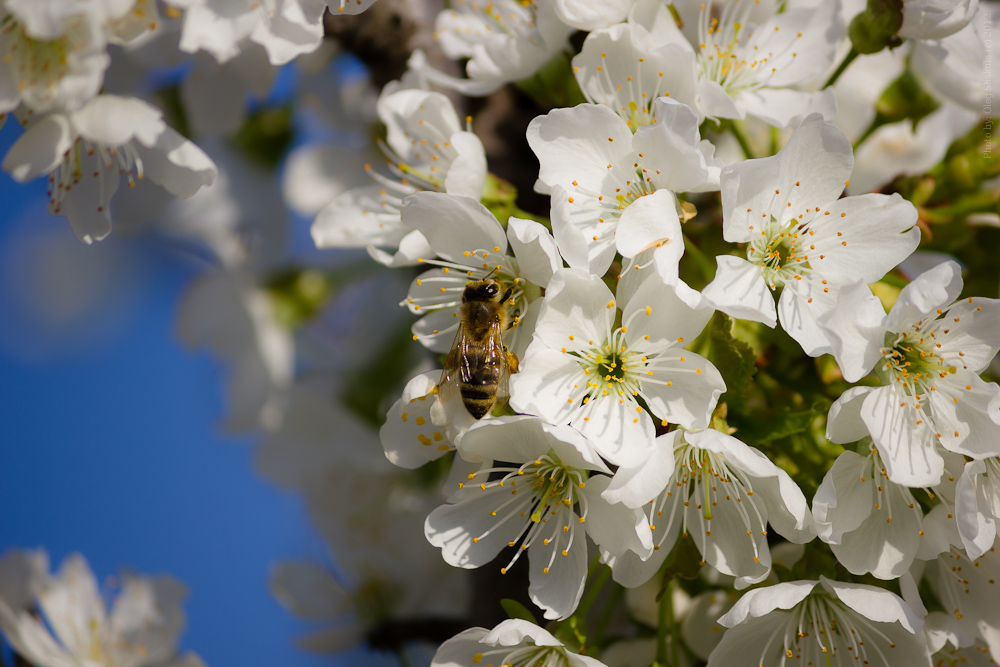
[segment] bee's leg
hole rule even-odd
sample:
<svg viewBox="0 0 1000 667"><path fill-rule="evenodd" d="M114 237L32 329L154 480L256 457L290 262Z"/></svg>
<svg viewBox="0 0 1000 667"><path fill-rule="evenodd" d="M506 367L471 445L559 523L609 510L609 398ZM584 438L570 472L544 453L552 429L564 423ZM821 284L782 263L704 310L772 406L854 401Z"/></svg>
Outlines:
<svg viewBox="0 0 1000 667"><path fill-rule="evenodd" d="M508 350L505 344L504 349L506 356L509 373L517 373L519 370L519 361L517 356L513 353Z"/></svg>

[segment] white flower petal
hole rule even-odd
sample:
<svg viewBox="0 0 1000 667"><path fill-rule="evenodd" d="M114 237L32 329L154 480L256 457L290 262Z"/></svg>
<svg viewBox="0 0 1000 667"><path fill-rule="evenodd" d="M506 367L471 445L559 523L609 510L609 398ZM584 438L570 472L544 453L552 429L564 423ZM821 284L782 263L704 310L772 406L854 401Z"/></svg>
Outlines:
<svg viewBox="0 0 1000 667"><path fill-rule="evenodd" d="M511 217L507 221L507 234L511 248L517 258L521 273L527 280L543 288L547 286L554 272L562 267L562 261L554 239L545 227L534 221Z"/></svg>
<svg viewBox="0 0 1000 667"><path fill-rule="evenodd" d="M425 536L432 545L442 549L442 556L448 564L467 569L480 567L489 563L511 542L516 540L524 525L513 520L502 523L491 513L503 504L510 494L507 489L497 486L483 490L476 486L468 485L456 495L457 502L443 505L431 512L425 523Z"/></svg>
<svg viewBox="0 0 1000 667"><path fill-rule="evenodd" d="M450 166L444 182L444 191L450 194L468 197L478 200L481 196L486 178L487 170L485 150L480 139L474 133L463 131L455 134L450 138L451 145L457 153Z"/></svg>
<svg viewBox="0 0 1000 667"><path fill-rule="evenodd" d="M817 581L794 581L781 583L771 586L752 590L744 594L737 602L730 611L718 619L719 624L731 629L743 623L750 618L758 618L769 614L776 609L790 609L805 599L817 584Z"/></svg>
<svg viewBox="0 0 1000 667"><path fill-rule="evenodd" d="M70 117L75 131L88 140L110 146L120 146L134 139L148 147L154 145L166 126L162 119L162 114L158 109L139 99L109 95L99 95Z"/></svg>
<svg viewBox="0 0 1000 667"><path fill-rule="evenodd" d="M961 269L957 263L949 261L938 265L920 275L903 288L889 313L885 329L895 332L902 332L937 309L945 307L956 299L962 288Z"/></svg>
<svg viewBox="0 0 1000 667"><path fill-rule="evenodd" d="M584 526L588 534L601 549L615 556L621 555L628 551L635 553L642 558L648 558L653 550L650 525L644 513L636 508L631 508L619 503L613 504L606 499L605 495L612 478L605 475L592 475L587 481L583 493L587 500L587 514Z"/></svg>
<svg viewBox="0 0 1000 667"><path fill-rule="evenodd" d="M547 620L564 619L573 613L582 597L587 575L587 543L577 517L569 507L562 507L547 518L547 524L542 530L542 535L551 536L546 544L540 539L536 539L528 549L530 565L528 594L533 603L545 610L544 616ZM571 535L572 543L567 542Z"/></svg>
<svg viewBox="0 0 1000 667"><path fill-rule="evenodd" d="M713 311L706 303L702 303L700 308L693 308L681 298L676 287L664 284L657 275L651 275L644 280L630 297L622 312L622 322L627 324L626 340L630 346L639 345L651 346L677 344L679 348L692 341L701 333L712 316Z"/></svg>
<svg viewBox="0 0 1000 667"><path fill-rule="evenodd" d="M866 466L867 458L849 450L840 454L826 474L817 490L812 502L813 513L817 524L819 538L830 544L839 544L844 534L858 528L871 513L873 505L872 495L862 479Z"/></svg>
<svg viewBox="0 0 1000 667"><path fill-rule="evenodd" d="M562 646L561 642L549 632L525 620L519 619L509 619L499 624L478 641L482 644L508 646L517 646L527 639L536 646Z"/></svg>
<svg viewBox="0 0 1000 667"><path fill-rule="evenodd" d="M827 419L827 428L826 437L834 443L843 444L854 442L869 435L868 428L861 416L861 410L865 399L870 392L875 390L871 387L853 387L845 391L831 407Z"/></svg>
<svg viewBox="0 0 1000 667"><path fill-rule="evenodd" d="M903 407L901 403L909 404L913 397L902 396L891 387L881 387L871 391L862 404L860 414L882 456L890 480L898 484L913 487L933 486L939 483L944 469L944 461L935 449L936 439L926 419L921 418L922 413Z"/></svg>
<svg viewBox="0 0 1000 667"><path fill-rule="evenodd" d="M598 2L588 2L577 0L555 0L553 4L556 15L565 23L579 30L592 31L608 27L625 19L634 0L614 0Z"/></svg>
<svg viewBox="0 0 1000 667"><path fill-rule="evenodd" d="M407 227L421 232L437 255L447 260L467 264L466 254L478 250L487 250L502 253L507 250L507 240L502 227L488 209L474 199L423 190L403 200L402 219Z"/></svg>
<svg viewBox="0 0 1000 667"><path fill-rule="evenodd" d="M911 633L919 633L924 623L900 597L886 590L867 585L829 580L821 575L820 580L824 588L833 593L850 608L872 621L883 623L898 623Z"/></svg>
<svg viewBox="0 0 1000 667"><path fill-rule="evenodd" d="M886 314L881 303L864 281L839 289L833 308L819 315L817 322L824 333L845 379L850 382L856 382L869 373L881 357L884 343Z"/></svg>
<svg viewBox="0 0 1000 667"><path fill-rule="evenodd" d="M609 503L622 503L627 507L638 508L647 504L665 489L674 472L674 446L683 431L677 430L657 437L648 458L635 464L619 467L603 495Z"/></svg>
<svg viewBox="0 0 1000 667"><path fill-rule="evenodd" d="M625 258L633 257L645 249L658 243L673 244L683 250L683 238L677 208L677 199L670 190L658 190L651 194L642 196L628 205L621 214L615 234L615 240L618 251Z"/></svg>
<svg viewBox="0 0 1000 667"><path fill-rule="evenodd" d="M987 552L994 544L996 537L996 510L989 501L989 484L987 480L986 463L981 460L974 460L966 463L956 487L955 511L959 533L963 544L970 558L978 558Z"/></svg>
<svg viewBox="0 0 1000 667"><path fill-rule="evenodd" d="M617 312L614 306L614 297L601 278L573 269L563 269L555 272L549 282L534 336L552 348L559 349L572 340L595 340L599 345L607 334Z"/></svg>
<svg viewBox="0 0 1000 667"><path fill-rule="evenodd" d="M212 160L195 144L187 140L171 128L167 127L157 136L155 144L147 148L136 146L137 153L142 157L144 172L149 178L172 194L184 198L192 197L201 187L209 185L215 180L218 171Z"/></svg>
<svg viewBox="0 0 1000 667"><path fill-rule="evenodd" d="M438 458L453 448L443 432L442 426L434 424L430 416L431 408L438 399L436 395L432 393L440 377L440 371L431 371L415 377L408 382L401 397L389 410L379 434L386 457L392 464L412 470Z"/></svg>
<svg viewBox="0 0 1000 667"><path fill-rule="evenodd" d="M627 125L610 109L604 105L582 104L572 108L555 109L532 120L527 129L527 141L540 162L539 180L549 186L561 185L567 189L575 180L582 187L598 192L607 174L607 164L618 164L632 154L632 133Z"/></svg>
<svg viewBox="0 0 1000 667"><path fill-rule="evenodd" d="M52 114L35 122L12 145L3 161L3 170L9 172L14 180L23 183L50 172L63 160L63 156L73 144L74 139L67 116L60 114Z"/></svg>
<svg viewBox="0 0 1000 667"><path fill-rule="evenodd" d="M777 322L777 314L773 298L758 267L741 258L728 255L717 255L717 270L715 278L702 291L703 296L716 308L736 318L760 322L773 328Z"/></svg>
<svg viewBox="0 0 1000 667"><path fill-rule="evenodd" d="M657 417L687 428L707 428L718 399L726 388L725 382L718 370L710 361L699 355L678 348L658 355L657 364L649 381L639 379L640 389L646 395L649 408Z"/></svg>

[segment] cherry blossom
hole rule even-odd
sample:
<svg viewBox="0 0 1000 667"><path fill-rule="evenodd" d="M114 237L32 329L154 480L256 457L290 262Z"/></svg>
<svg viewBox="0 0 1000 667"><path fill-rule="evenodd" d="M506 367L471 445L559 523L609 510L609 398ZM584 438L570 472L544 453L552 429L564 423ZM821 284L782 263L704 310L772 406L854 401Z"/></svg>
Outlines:
<svg viewBox="0 0 1000 667"><path fill-rule="evenodd" d="M633 132L656 121L656 103L662 96L690 106L695 106L694 78L694 59L691 53L678 45L670 44L650 48L638 43L637 29L629 24L619 24L589 34L580 52L573 60L573 72L582 92L590 103L606 105L619 115Z"/></svg>
<svg viewBox="0 0 1000 667"><path fill-rule="evenodd" d="M815 536L805 497L789 476L758 451L735 438L715 430L689 431L679 429L658 438L648 460L620 467L604 495L610 501L644 509L653 531L654 554L644 561L633 553L604 558L613 568L615 580L626 586L637 586L655 575L681 533L691 536L706 562L725 574L737 577L735 586L741 589L764 580L771 571L771 558L767 537L769 524L781 535L795 542L807 542Z"/></svg>
<svg viewBox="0 0 1000 667"><path fill-rule="evenodd" d="M995 324L1000 300L977 298L955 301L963 285L959 268L954 262L946 262L922 274L903 289L889 314L846 337L836 337L837 346L855 346L859 372L845 372L845 377L856 378L874 366L882 387L861 386L849 390L831 407L827 437L836 442L852 442L870 433L882 458L890 480L910 487L936 485L944 470L943 459L936 449L938 443L948 450L976 458L1000 455L1000 387L978 377L1000 348L1000 338ZM842 302L850 305L865 288L859 285L844 295Z"/></svg>
<svg viewBox="0 0 1000 667"><path fill-rule="evenodd" d="M966 552L970 558L978 558L993 548L997 534L996 523L1000 516L1000 459L996 456L967 462L958 481L956 492L955 510L959 534Z"/></svg>
<svg viewBox="0 0 1000 667"><path fill-rule="evenodd" d="M505 339L510 350L519 356L529 344L542 290L562 263L555 242L544 227L534 221L508 218L506 232L491 212L474 199L431 192L420 192L404 200L402 213L404 224L425 239L434 250L432 255L417 258L418 263L435 267L420 275L411 285L405 304L413 313L425 315L413 326L414 338L437 352L448 352L459 324L459 311L466 283L491 275L512 290L506 306L513 320Z"/></svg>
<svg viewBox="0 0 1000 667"><path fill-rule="evenodd" d="M931 666L930 655L925 636L920 632L924 622L903 600L891 592L868 585L833 581L821 576L819 581L792 581L749 591L718 622L729 629L709 658L708 666L746 667L764 665L822 664L835 666L865 664L887 667L902 664Z"/></svg>
<svg viewBox="0 0 1000 667"><path fill-rule="evenodd" d="M384 148L393 177L383 176L366 165L366 169L377 184L347 191L321 210L312 227L313 238L318 247L368 247L372 257L386 265L405 265L434 253L422 235L401 222L400 212L404 197L423 190L445 192L479 200L486 177L486 163L482 142L468 129L463 129L449 99L440 93L405 88L382 94L378 103L378 114L389 130ZM376 246L396 249L395 257Z"/></svg>
<svg viewBox="0 0 1000 667"><path fill-rule="evenodd" d="M485 461L478 470L470 473L451 502L433 511L425 523L425 534L433 546L441 547L444 560L455 567L478 568L490 562L506 547L516 547L512 559L500 571L505 574L525 551L530 561L529 597L544 610L546 619L565 619L576 607L583 592L588 567L586 537L617 556L630 549L645 557L652 549L649 526L641 512L621 505L611 505L601 496L611 478L597 473L610 473L593 446L582 434L567 426L553 426L531 416L513 416L479 422L464 434L460 448L461 454Z"/></svg>
<svg viewBox="0 0 1000 667"><path fill-rule="evenodd" d="M710 0L706 2L679 2L674 5L683 25L680 29L665 3L654 0L639 0L630 12L629 24L648 33L642 40L650 46L675 44L694 54L696 71L695 106L705 117L743 119L750 115L772 125L787 128L813 111L831 119L835 111L833 92L808 93L794 88L827 69L832 62L836 43L841 34L834 17L838 3L822 3L818 9L792 9L778 13L779 3L741 2L737 0Z"/></svg>
<svg viewBox="0 0 1000 667"><path fill-rule="evenodd" d="M590 657L571 652L555 637L547 631L527 621L516 619L510 619L500 623L491 631L481 628L473 628L463 632L444 643L433 658L430 667L473 667L482 664L525 665L536 667L605 667L604 663Z"/></svg>
<svg viewBox="0 0 1000 667"><path fill-rule="evenodd" d="M530 77L553 56L568 46L567 39L574 29L557 18L553 0L522 3L515 0L497 0L486 7L475 0L456 0L451 8L440 12L435 23L435 36L446 55L451 59L469 58L466 68L467 79L456 78L432 67L421 50L415 51L409 62L409 67L433 83L469 95L486 95L505 83Z"/></svg>
<svg viewBox="0 0 1000 667"><path fill-rule="evenodd" d="M123 576L121 589L109 612L98 589L97 582L85 559L78 554L71 554L63 562L58 573L47 577L35 596L44 621L8 598L0 596L0 627L14 649L32 664L66 667L82 664L107 666L203 667L201 660L192 653L177 656L177 642L186 618L179 605L186 595L185 587L170 577L150 578L127 574Z"/></svg>
<svg viewBox="0 0 1000 667"><path fill-rule="evenodd" d="M851 146L841 131L815 114L805 119L778 155L728 166L722 171L723 231L727 241L747 244L746 259L725 255L717 257L718 272L702 293L717 308L731 315L775 326L777 315L785 329L811 357L835 351L829 339L831 333L850 327L854 322L876 319L885 313L879 301L870 293L861 292L851 311L837 311L837 294L849 284L875 282L914 250L919 240L914 206L897 195L872 194L839 199L853 165ZM848 379L857 378L857 370L845 367L844 354L850 351L841 347L838 361ZM770 291L782 290L776 311ZM826 315L825 328L817 321Z"/></svg>
<svg viewBox="0 0 1000 667"><path fill-rule="evenodd" d="M67 216L78 238L85 243L103 239L111 230L111 201L124 175L130 184L147 177L175 196L191 197L203 186L214 182L217 168L202 150L166 125L159 110L138 99L101 94L76 111L52 113L27 124L26 131L12 146L3 161L3 169L21 183L49 173L49 213Z"/></svg>
<svg viewBox="0 0 1000 667"><path fill-rule="evenodd" d="M533 120L528 126L528 142L541 164L537 189L551 193L553 233L569 266L600 275L607 271L617 251L625 258L632 258L648 248L657 248L654 257L658 270L664 277L677 276L676 267L684 248L680 222L681 206L674 192L716 190L720 171L713 158L714 147L700 138L697 117L690 108L668 98L660 98L653 104L659 123L634 129L604 105L580 105L571 109L557 109Z"/></svg>
<svg viewBox="0 0 1000 667"><path fill-rule="evenodd" d="M554 274L542 303L533 340L521 362L521 371L510 378L511 406L519 412L538 415L555 424L569 423L589 437L599 453L619 466L646 458L655 434L654 418L661 423L673 422L689 428L705 428L725 384L717 369L705 358L683 348L701 332L713 312L703 303L693 308L655 274L646 279L622 307L599 278L574 269L563 269ZM621 326L614 326L620 308Z"/></svg>
<svg viewBox="0 0 1000 667"><path fill-rule="evenodd" d="M866 456L847 450L837 458L818 489L812 505L819 538L830 545L835 557L853 574L870 574L882 580L897 579L908 571L917 553L922 533L923 511L909 488L891 481L877 449L872 446ZM954 504L957 473L964 463L964 457L944 452L950 472L928 497L937 497Z"/></svg>

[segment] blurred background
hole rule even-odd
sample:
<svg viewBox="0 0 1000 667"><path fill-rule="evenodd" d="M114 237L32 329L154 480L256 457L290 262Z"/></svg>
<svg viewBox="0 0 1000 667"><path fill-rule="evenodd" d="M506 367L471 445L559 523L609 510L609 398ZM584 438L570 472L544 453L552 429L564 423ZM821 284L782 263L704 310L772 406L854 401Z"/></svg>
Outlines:
<svg viewBox="0 0 1000 667"><path fill-rule="evenodd" d="M231 369L210 353L181 345L175 328L183 292L206 267L200 255L155 235L117 233L92 247L79 243L64 218L47 215L44 179L21 186L0 172L0 489L0 553L11 547L45 547L55 568L71 552L81 552L110 589L119 571L173 575L191 590L185 608L189 620L180 649L197 651L208 665L277 665L311 667L321 665L392 664L396 661L358 652L334 657L307 653L293 646L293 636L310 628L281 607L266 587L272 562L279 558L329 563L329 550L308 520L301 495L266 482L253 468L254 436L233 434L222 427L226 411L224 391ZM21 130L13 121L0 130L0 154L5 154Z"/></svg>

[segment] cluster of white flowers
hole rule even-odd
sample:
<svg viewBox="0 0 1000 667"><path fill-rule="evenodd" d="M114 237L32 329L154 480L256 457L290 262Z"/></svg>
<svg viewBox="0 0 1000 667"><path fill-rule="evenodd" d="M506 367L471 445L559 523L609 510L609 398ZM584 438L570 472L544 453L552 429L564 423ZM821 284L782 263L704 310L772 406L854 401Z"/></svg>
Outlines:
<svg viewBox="0 0 1000 667"><path fill-rule="evenodd" d="M1000 515L1000 385L984 376L1000 349L1000 300L967 294L958 257L979 257L999 221L996 165L976 67L988 54L992 9L973 0L881 2L786 0L456 1L435 16L401 76L377 93L338 79L336 101L312 78L323 69L323 16L366 10L372 0L152 0L0 2L0 113L12 112L25 128L2 164L19 181L49 173L51 213L66 215L82 242L98 241L110 232L121 176L134 186L146 176L184 201L123 202L131 217L159 217L159 229L206 243L220 267L189 290L177 329L187 344L210 346L234 365L230 426L265 432L257 466L274 482L302 492L338 567L288 562L276 566L270 584L277 598L299 617L331 619L335 626L300 640L306 649L336 651L361 643L403 651L399 633L425 619L460 624L479 593L461 571L489 566L550 623L544 630L519 602L495 629L469 628L440 645L431 665L623 665L950 664L1000 662L997 525ZM353 137L335 150L303 142L288 160L283 194L290 207L314 216L311 237L319 250L362 248L384 270L365 290L391 289L416 322L379 373L398 379L390 393L347 411L361 362L396 325L394 316L377 314L377 334L356 333L331 314L357 298L323 257L307 270L281 253L284 228L264 202L268 195L217 137L243 125L246 94L266 92L277 67L301 56L301 106L317 105L311 122ZM0 591L0 626L15 650L36 665L69 665L56 652L99 656L144 646L143 665L170 659L177 626L163 609L170 641L130 635L105 618L99 597L90 607L102 632L61 628L59 584L83 586L85 565L71 558L62 577L29 583L61 644L29 613L28 590ZM517 165L549 209L520 210L508 184L489 170L498 137L482 137L456 100L492 94L512 83L536 104L516 142L538 161ZM179 85L191 140L176 132L147 100L108 93L115 58L150 76L165 47L190 69ZM657 590L654 643L629 623L605 634L619 599L598 597L609 578L618 591ZM384 166L372 167L366 131L378 119ZM379 410L381 448L358 414ZM469 408L485 396L489 406L478 420ZM527 567L526 599L515 575Z"/></svg>
<svg viewBox="0 0 1000 667"><path fill-rule="evenodd" d="M0 557L0 627L13 649L30 664L51 667L68 667L76 665L128 665L136 667L205 667L194 653L177 655L177 642L186 619L179 605L187 593L182 584L168 577L150 578L127 574L123 575L109 612L97 581L84 558L78 554L67 556L57 574L49 574L49 556L44 550L24 551L12 550Z"/></svg>

